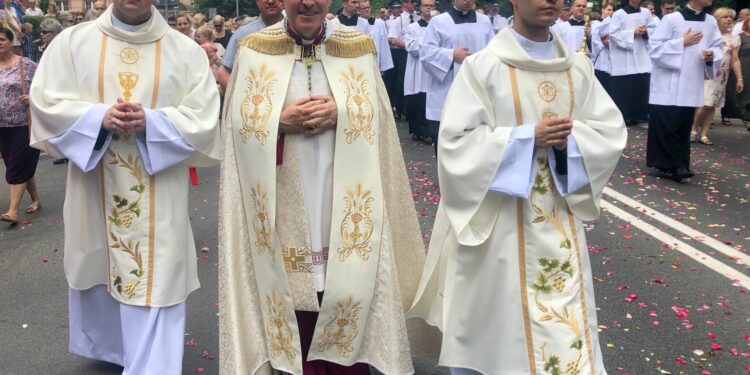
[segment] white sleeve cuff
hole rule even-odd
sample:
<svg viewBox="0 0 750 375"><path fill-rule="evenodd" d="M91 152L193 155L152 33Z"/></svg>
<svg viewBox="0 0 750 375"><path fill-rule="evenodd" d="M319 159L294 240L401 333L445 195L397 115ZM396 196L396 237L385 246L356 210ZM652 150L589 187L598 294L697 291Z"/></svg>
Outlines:
<svg viewBox="0 0 750 375"><path fill-rule="evenodd" d="M548 157L550 169L558 192L564 197L579 190L590 183L586 172L582 156L572 133L568 138L567 143L567 175L558 175L556 168L556 159L554 151L550 146L548 149Z"/></svg>
<svg viewBox="0 0 750 375"><path fill-rule="evenodd" d="M93 106L82 116L62 135L49 139L49 143L55 147L58 151L84 172L88 172L95 168L103 156L111 141L112 135L113 134L109 133L105 142L99 150L93 150L102 127L102 122L104 115L108 108L106 104L97 104Z"/></svg>
<svg viewBox="0 0 750 375"><path fill-rule="evenodd" d="M146 131L136 137L136 142L144 163L144 167L149 175L153 175L158 173L182 162L189 158L196 151L182 136L176 129L167 116L161 111L149 109L144 109L146 116Z"/></svg>
<svg viewBox="0 0 750 375"><path fill-rule="evenodd" d="M509 141L505 148L499 168L490 186L490 190L499 193L525 199L529 196L533 181L535 171L534 154L534 132L535 124L526 124L515 127L511 130Z"/></svg>

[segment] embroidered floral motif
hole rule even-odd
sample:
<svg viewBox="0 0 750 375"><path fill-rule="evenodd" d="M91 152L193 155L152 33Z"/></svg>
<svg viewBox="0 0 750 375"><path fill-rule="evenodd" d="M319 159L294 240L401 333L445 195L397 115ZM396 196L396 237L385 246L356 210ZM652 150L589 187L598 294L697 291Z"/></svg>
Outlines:
<svg viewBox="0 0 750 375"><path fill-rule="evenodd" d="M351 295L345 300L337 302L333 310L333 316L325 326L324 329L322 341L318 346L318 351L323 352L335 347L345 359L354 351L352 344L359 334L359 314L362 309L360 302L355 302Z"/></svg>
<svg viewBox="0 0 750 375"><path fill-rule="evenodd" d="M107 154L111 159L106 163L114 168L124 168L136 180L129 190L135 195L130 197L132 201L126 196L117 194L112 194L112 202L114 206L107 217L107 221L110 240L110 248L114 251L119 250L127 254L132 260L135 266L129 273L135 277L133 281L126 283L120 275L113 272L113 286L120 294L129 299L133 297L145 274L139 241L125 240L115 232L130 231L134 219L140 217L142 198L146 190L140 156L134 156L130 154L125 158L108 147Z"/></svg>
<svg viewBox="0 0 750 375"><path fill-rule="evenodd" d="M272 258L275 258L275 254L273 250L270 219L268 211L269 203L267 194L259 184L251 188L251 202L253 206L253 212L252 225L256 235L255 246L259 255L261 255L266 251L270 254Z"/></svg>
<svg viewBox="0 0 750 375"><path fill-rule="evenodd" d="M341 74L341 82L345 85L348 125L344 132L346 136L346 142L350 144L354 142L358 137L362 136L370 144L374 143L375 132L372 128L375 110L369 96L368 86L369 82L365 80L365 76L363 72L355 72L354 67L350 66L349 71Z"/></svg>
<svg viewBox="0 0 750 375"><path fill-rule="evenodd" d="M275 78L275 72L269 70L264 63L258 71L251 69L246 79L248 85L245 95L240 107L240 113L243 124L239 134L243 136L243 142L247 143L255 136L261 145L266 145L270 133L267 129L267 123L273 109L273 104L271 101L272 90L277 81Z"/></svg>
<svg viewBox="0 0 750 375"><path fill-rule="evenodd" d="M368 260L369 254L372 250L370 246L370 240L374 229L374 225L371 217L372 213L371 207L374 202L374 198L369 190L363 191L361 184L357 184L354 189L347 189L347 195L344 199L345 203L344 217L342 221L340 230L341 240L341 246L338 250L338 257L341 262L346 261L354 251L364 261Z"/></svg>
<svg viewBox="0 0 750 375"><path fill-rule="evenodd" d="M296 356L293 346L293 332L289 326L286 316L287 311L280 297L274 291L271 295L267 295L265 301L267 310L266 331L268 341L269 353L272 359L276 359L282 354L286 356L289 361L293 361Z"/></svg>
<svg viewBox="0 0 750 375"><path fill-rule="evenodd" d="M578 275L579 271L574 264L572 244L567 233L559 207L556 205L550 210L543 209L543 205L537 201L537 197L544 197L556 191L547 157L540 157L536 159L537 169L530 198L531 209L537 216L533 219L532 224L540 224L545 223L554 227L561 237L559 248L566 256L560 258L550 257L539 257L536 262L542 267L533 284L535 307L542 315L536 319L540 323L550 322L563 325L573 333L573 339L569 346L574 352L573 358L566 363L564 369L560 354L547 354L547 343L542 344L540 348L545 371L551 374L564 375L579 375L583 356L583 344L581 324L572 306L556 308L551 305L551 300L546 296L563 293L573 284L574 276Z"/></svg>

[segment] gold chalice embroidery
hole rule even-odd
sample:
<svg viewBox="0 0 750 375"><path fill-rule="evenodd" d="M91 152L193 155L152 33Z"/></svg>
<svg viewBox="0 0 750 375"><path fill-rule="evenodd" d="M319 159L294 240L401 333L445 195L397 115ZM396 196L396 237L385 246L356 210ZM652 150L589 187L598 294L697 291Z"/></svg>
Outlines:
<svg viewBox="0 0 750 375"><path fill-rule="evenodd" d="M270 295L267 294L265 303L267 308L266 331L268 340L269 354L273 360L284 354L290 362L294 360L296 356L293 346L293 333L288 323L286 316L286 309L281 298L274 292Z"/></svg>
<svg viewBox="0 0 750 375"><path fill-rule="evenodd" d="M354 67L350 66L349 71L341 74L341 82L345 84L346 100L346 106L348 121L348 125L344 132L346 136L346 142L350 144L356 140L359 136L363 136L366 141L372 145L374 141L375 133L372 127L375 110L369 96L368 86L369 82L365 78L364 72L355 72Z"/></svg>
<svg viewBox="0 0 750 375"><path fill-rule="evenodd" d="M129 72L119 72L118 75L120 86L124 89L123 96L125 101L129 102L132 95L131 91L137 84L139 76L138 74Z"/></svg>
<svg viewBox="0 0 750 375"><path fill-rule="evenodd" d="M360 302L355 302L351 294L346 300L338 301L333 310L333 315L324 328L322 341L318 346L318 351L323 352L335 347L345 359L354 351L352 344L359 333L359 314L362 309Z"/></svg>
<svg viewBox="0 0 750 375"><path fill-rule="evenodd" d="M265 145L268 140L270 133L267 129L267 123L270 117L273 107L271 100L272 91L276 81L274 72L268 70L266 65L262 64L259 71L251 69L246 79L248 84L245 96L240 107L240 114L243 124L242 128L239 131L244 143L249 142L253 137L257 138L261 145Z"/></svg>
<svg viewBox="0 0 750 375"><path fill-rule="evenodd" d="M259 255L261 255L265 252L268 252L275 259L275 255L272 244L271 227L268 209L269 203L266 192L262 190L260 184L259 184L251 188L251 201L253 208L252 226L256 236L255 246Z"/></svg>
<svg viewBox="0 0 750 375"><path fill-rule="evenodd" d="M347 195L344 199L345 203L344 217L340 225L341 246L338 250L338 257L341 262L346 261L352 253L355 253L364 261L368 260L369 254L372 250L370 246L370 241L374 228L374 224L372 218L372 211L371 207L374 202L374 198L370 190L364 191L361 184L357 184L355 188L347 190Z"/></svg>

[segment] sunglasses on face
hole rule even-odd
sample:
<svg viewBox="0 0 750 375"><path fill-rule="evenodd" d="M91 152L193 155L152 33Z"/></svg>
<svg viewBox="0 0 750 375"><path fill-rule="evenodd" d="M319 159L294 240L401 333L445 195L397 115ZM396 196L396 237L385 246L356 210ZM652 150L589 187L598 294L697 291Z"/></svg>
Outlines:
<svg viewBox="0 0 750 375"><path fill-rule="evenodd" d="M216 29L221 28L223 27L223 25L219 25L215 24L214 27L214 28L218 28Z"/></svg>
<svg viewBox="0 0 750 375"><path fill-rule="evenodd" d="M41 30L41 34L44 35L50 33L50 31L45 30Z"/></svg>

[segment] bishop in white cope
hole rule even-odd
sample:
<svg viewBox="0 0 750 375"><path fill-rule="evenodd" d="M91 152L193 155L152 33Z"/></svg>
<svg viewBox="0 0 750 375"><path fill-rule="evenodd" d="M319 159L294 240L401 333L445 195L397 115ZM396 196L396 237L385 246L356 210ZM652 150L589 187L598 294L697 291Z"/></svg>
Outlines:
<svg viewBox="0 0 750 375"><path fill-rule="evenodd" d="M438 130L443 110L446 95L465 58L483 49L495 35L488 17L472 10L475 4L475 0L454 0L452 8L446 12L432 18L420 42L420 59L426 72L430 75L430 88L427 92L426 107L426 119L430 121L432 131L431 136L437 147Z"/></svg>
<svg viewBox="0 0 750 375"><path fill-rule="evenodd" d="M712 0L691 0L685 8L664 17L650 39L650 55L654 65L651 80L649 101L651 105L650 110L647 146L647 166L655 168L666 177L681 181L694 175L690 168L690 145L689 140L695 109L704 105L704 78L713 79L715 70L719 68L723 53L723 39L714 17L706 13L705 8L711 5Z"/></svg>
<svg viewBox="0 0 750 375"><path fill-rule="evenodd" d="M124 366L124 374L181 374L185 317L185 301L190 293L199 287L194 240L189 221L187 171L188 163L203 167L218 162L220 155L218 92L204 52L196 43L171 29L149 0L134 1L117 0L96 20L65 29L46 49L30 91L33 120L31 144L57 157L69 157L64 211L65 231L65 272L69 287L70 352Z"/></svg>
<svg viewBox="0 0 750 375"><path fill-rule="evenodd" d="M369 374L369 364L385 374L402 375L414 373L404 312L414 295L425 255L394 120L375 59L373 42L368 36L350 28L323 21L331 0L286 0L287 19L245 39L238 53L228 89L224 117L224 159L222 163L219 226L219 277L221 373L230 374L270 374L273 369L292 374Z"/></svg>
<svg viewBox="0 0 750 375"><path fill-rule="evenodd" d="M611 82L613 89L613 98L624 118L627 125L633 125L647 122L648 108L648 100L652 65L649 53L649 45L650 33L656 29L657 24L648 9L640 6L640 0L630 0L624 6L613 14L609 27L610 37L610 53L612 62L611 71Z"/></svg>
<svg viewBox="0 0 750 375"><path fill-rule="evenodd" d="M511 0L515 16L512 28L501 31L486 49L466 59L449 93L440 131L438 169L442 196L420 285L409 317L418 317L442 331L442 346L439 364L451 368L453 374L606 374L599 345L592 275L582 221L598 217L600 196L628 139L621 115L594 76L590 60L567 49L562 41L549 32L549 26L558 16L561 2L545 0Z"/></svg>

